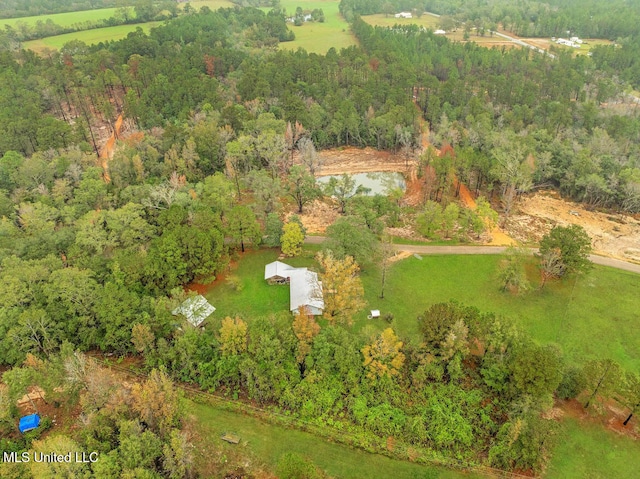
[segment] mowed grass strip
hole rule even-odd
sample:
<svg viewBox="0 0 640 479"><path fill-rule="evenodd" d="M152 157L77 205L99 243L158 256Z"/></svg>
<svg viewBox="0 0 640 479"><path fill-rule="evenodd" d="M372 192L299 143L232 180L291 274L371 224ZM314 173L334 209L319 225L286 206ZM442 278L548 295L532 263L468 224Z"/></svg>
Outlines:
<svg viewBox="0 0 640 479"><path fill-rule="evenodd" d="M196 446L201 450L208 451L221 449L231 455L242 453L241 449L247 450L252 455L274 469L280 457L286 453L294 452L310 460L333 477L343 479L374 479L383 478L406 479L438 478L447 479L473 479L481 477L474 474L464 474L441 468L428 467L365 452L346 446L329 442L310 433L269 424L251 416L243 415L208 405L190 403L188 409L198 418L197 427L198 436L202 438L202 442ZM242 441L237 445L231 445L221 441L220 436L226 432L237 434Z"/></svg>
<svg viewBox="0 0 640 479"><path fill-rule="evenodd" d="M44 23L50 20L55 24L62 27L66 27L85 22L95 22L113 17L115 16L117 8L105 8L103 9L89 10L34 16L6 19L0 19L0 26L9 25L15 29L20 22L31 26L35 25L39 21ZM131 14L135 16L135 12L131 8Z"/></svg>
<svg viewBox="0 0 640 479"><path fill-rule="evenodd" d="M638 328L640 304L640 275L596 265L587 275L568 280L548 283L541 292L538 288L538 271L533 259L527 267L533 289L525 294L517 295L501 291L498 277L500 256L470 255L425 256L420 260L412 256L395 264L388 270L384 299L380 299L381 273L375 266L364 270L362 274L368 309L380 309L383 317L387 312L394 315L393 327L405 338L416 341L420 338L416 318L433 304L453 300L510 318L541 343L558 342L569 361L578 362L592 358L613 358L628 370L640 370L640 332ZM366 320L366 312L362 312L356 323L356 327L362 328L368 325L378 330L387 326L386 320Z"/></svg>
<svg viewBox="0 0 640 479"><path fill-rule="evenodd" d="M163 23L164 22L150 22L140 24L124 25L86 30L60 35L48 37L42 39L29 41L23 43L23 47L40 53L46 49L59 49L67 43L74 40L82 41L88 45L125 38L129 33L134 31L138 28L142 28L145 33L148 33L150 29Z"/></svg>
<svg viewBox="0 0 640 479"><path fill-rule="evenodd" d="M315 9L322 9L325 16L325 22L306 22L301 26L296 26L292 23L287 24L289 29L294 32L296 37L294 41L280 43L279 47L283 49L294 50L302 48L311 53L325 54L332 47L337 50L358 44L355 36L351 33L349 25L339 12L339 1L335 0L280 0L280 6L285 9L287 17L293 17L298 6L309 12ZM268 7L262 10L269 11Z"/></svg>
<svg viewBox="0 0 640 479"><path fill-rule="evenodd" d="M550 464L544 477L550 479L580 478L584 479L637 478L640 467L640 443L628 437L622 436L603 428L601 424L595 424L573 418L566 418L561 421L560 430Z"/></svg>

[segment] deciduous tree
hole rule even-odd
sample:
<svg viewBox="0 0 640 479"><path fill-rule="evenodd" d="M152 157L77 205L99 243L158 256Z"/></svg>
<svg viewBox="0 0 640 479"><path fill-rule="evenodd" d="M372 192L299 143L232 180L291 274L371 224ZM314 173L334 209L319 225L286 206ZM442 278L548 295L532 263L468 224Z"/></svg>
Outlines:
<svg viewBox="0 0 640 479"><path fill-rule="evenodd" d="M289 222L284 225L282 235L280 239L282 253L286 256L298 256L302 251L302 247L305 238L300 226L297 222Z"/></svg>
<svg viewBox="0 0 640 479"><path fill-rule="evenodd" d="M403 342L398 340L397 336L391 328L387 328L379 335L373 343L366 346L361 350L364 357L364 365L368 371L367 376L371 379L376 379L384 377L392 377L398 375L404 364L405 356L401 351L403 346Z"/></svg>
<svg viewBox="0 0 640 479"><path fill-rule="evenodd" d="M348 256L343 259L335 258L330 252L326 253L317 253L316 259L323 270L320 275L323 285L323 292L325 305L324 316L331 321L336 321L350 324L354 314L364 307L364 291L361 280L358 275L359 268L353 257Z"/></svg>

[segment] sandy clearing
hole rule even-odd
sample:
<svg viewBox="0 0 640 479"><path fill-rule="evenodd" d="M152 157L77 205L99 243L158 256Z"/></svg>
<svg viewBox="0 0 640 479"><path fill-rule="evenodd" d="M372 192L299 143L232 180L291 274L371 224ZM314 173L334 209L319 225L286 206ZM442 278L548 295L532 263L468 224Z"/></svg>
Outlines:
<svg viewBox="0 0 640 479"><path fill-rule="evenodd" d="M609 213L587 210L584 205L560 198L556 192L548 191L542 191L523 198L518 205L519 212L507 220L506 228L511 236L521 241L530 242L537 242L555 225L565 226L575 224L583 226L592 239L595 254L633 262L640 263L640 220L632 216L618 213Z"/></svg>

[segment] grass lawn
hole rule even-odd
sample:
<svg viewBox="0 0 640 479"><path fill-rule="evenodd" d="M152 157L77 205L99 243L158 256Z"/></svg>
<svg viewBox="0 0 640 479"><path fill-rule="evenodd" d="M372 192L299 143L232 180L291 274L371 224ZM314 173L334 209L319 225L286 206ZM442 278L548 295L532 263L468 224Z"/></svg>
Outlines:
<svg viewBox="0 0 640 479"><path fill-rule="evenodd" d="M575 49L571 47L554 44L556 46L560 48L569 50L573 50L575 55L587 55L594 47L602 45L612 45L613 43L612 41L604 39L583 39L583 43L579 49Z"/></svg>
<svg viewBox="0 0 640 479"><path fill-rule="evenodd" d="M588 479L631 478L638 477L638 471L640 467L640 444L631 438L620 436L603 428L600 424L591 424L572 418L562 420L561 429L551 461L545 477L549 479L579 478Z"/></svg>
<svg viewBox="0 0 640 479"><path fill-rule="evenodd" d="M373 26L392 27L395 25L416 25L431 29L436 30L441 20L439 18L429 15L424 14L419 18L415 17L410 19L400 18L396 18L392 15L378 14L362 16L363 20Z"/></svg>
<svg viewBox="0 0 640 479"><path fill-rule="evenodd" d="M355 329L376 332L388 326L385 320L367 320L368 309L380 309L383 317L388 311L394 315L393 326L401 336L418 341L416 316L435 303L453 300L478 307L482 311L491 312L512 318L541 343L558 342L569 360L577 362L587 358L612 358L629 370L640 370L640 334L637 327L640 304L640 277L633 273L597 266L586 276L564 282L548 283L543 292L536 289L519 296L499 291L497 280L499 256L485 255L465 255L425 256L421 260L411 257L393 264L388 271L384 300L379 299L380 287L380 272L374 267L367 267L362 273L367 307L356 317ZM221 318L238 314L250 318L289 309L289 288L285 285L269 285L263 280L264 266L277 258L279 251L275 249L262 249L245 254L231 273L239 277L242 283L241 291L236 291L223 280L213 285L205 295L217 309L215 316ZM320 246L307 245L302 256L284 260L294 266L316 266L313 256ZM529 270L532 285L537 289L537 269L531 264Z"/></svg>
<svg viewBox="0 0 640 479"><path fill-rule="evenodd" d="M18 23L24 23L30 25L34 25L39 21L45 22L50 19L55 24L65 27L84 22L95 22L113 17L117 9L115 8L106 8L102 9L90 10L44 15L24 17L20 18L0 19L0 25L4 30L4 25L8 25L15 28ZM133 16L136 14L132 12Z"/></svg>
<svg viewBox="0 0 640 479"><path fill-rule="evenodd" d="M365 270L362 276L369 309L380 309L382 315L390 311L394 316L394 328L406 338L418 338L416 316L435 303L453 299L477 307L482 311L492 312L513 318L537 340L544 343L557 342L571 362L593 357L611 358L621 363L625 369L640 370L640 335L637 328L640 305L640 277L635 274L610 268L595 266L589 274L574 281L548 283L543 292L536 289L519 296L499 291L497 280L499 256L458 255L454 256L423 256L421 260L411 257L394 264L388 272L384 300L379 299L380 287L380 273L374 268ZM363 311L355 325L360 328L369 325L377 330L386 327L387 322L367 320ZM537 269L531 264L529 273L533 286L537 289Z"/></svg>
<svg viewBox="0 0 640 479"><path fill-rule="evenodd" d="M296 39L291 42L283 42L279 44L280 48L291 50L303 48L309 52L324 54L332 47L338 50L357 44L357 40L351 32L348 24L339 12L339 0L281 0L279 5L286 10L287 15L293 16L298 5L304 10L322 9L325 15L325 23L308 22L299 27L289 23L287 27L295 33ZM268 7L262 10L269 11Z"/></svg>
<svg viewBox="0 0 640 479"><path fill-rule="evenodd" d="M41 52L45 49L59 49L67 43L73 40L78 40L84 42L89 45L112 40L118 40L126 37L129 33L135 31L139 26L143 31L148 32L151 28L162 24L162 22L148 22L148 23L129 25L124 25L94 29L64 34L26 42L22 43L24 48L33 50L37 52Z"/></svg>
<svg viewBox="0 0 640 479"><path fill-rule="evenodd" d="M275 247L274 249L262 249L245 253L238 262L237 267L232 267L231 275L235 275L240 279L242 286L240 291L235 290L223 279L213 284L209 291L205 295L210 303L216 307L215 318L222 318L239 314L246 319L267 315L274 312L289 311L289 285L269 285L264 279L264 267L278 258L280 251ZM281 261L296 267L316 267L313 257L319 247L312 248L306 247L302 255L295 258L288 258Z"/></svg>
<svg viewBox="0 0 640 479"><path fill-rule="evenodd" d="M379 478L416 479L440 478L445 479L473 479L481 476L470 474L463 474L445 469L423 466L372 454L345 446L329 442L312 434L265 423L256 418L217 408L213 406L190 403L188 409L198 417L198 435L203 441L197 445L199 450L206 451L222 448L224 452L230 456L244 449L253 457L257 458L273 469L281 456L289 452L295 452L312 461L332 477L343 479L375 479ZM233 432L241 438L240 445L232 445L222 442L219 438L224 432Z"/></svg>

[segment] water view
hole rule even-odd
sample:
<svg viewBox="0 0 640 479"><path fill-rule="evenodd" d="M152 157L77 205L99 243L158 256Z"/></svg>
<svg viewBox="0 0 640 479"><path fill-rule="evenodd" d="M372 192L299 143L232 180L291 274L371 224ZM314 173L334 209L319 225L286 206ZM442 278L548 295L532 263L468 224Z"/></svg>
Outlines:
<svg viewBox="0 0 640 479"><path fill-rule="evenodd" d="M368 173L361 173L349 175L355 180L355 188L362 186L368 189L367 195L373 195L378 194L387 195L392 191L399 188L404 191L406 188L406 184L403 175L397 172L372 172ZM316 178L319 183L328 183L332 177L339 178L343 175L329 175Z"/></svg>

